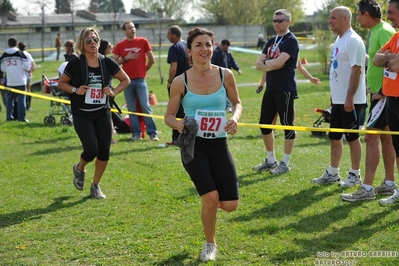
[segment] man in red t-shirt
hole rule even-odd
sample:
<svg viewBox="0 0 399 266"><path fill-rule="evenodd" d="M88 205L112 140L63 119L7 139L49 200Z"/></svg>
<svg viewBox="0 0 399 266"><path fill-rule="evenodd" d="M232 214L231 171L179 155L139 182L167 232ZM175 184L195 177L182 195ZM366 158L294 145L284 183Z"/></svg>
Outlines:
<svg viewBox="0 0 399 266"><path fill-rule="evenodd" d="M123 64L122 68L127 74L131 80L131 82L124 92L127 105L129 111L136 112L136 96L141 106L142 113L147 114L153 114L150 105L147 85L145 80L147 71L151 68L155 61L151 46L148 40L142 37L136 36L136 29L134 23L130 21L127 21L122 24L122 30L126 37L126 38L116 44L113 50L114 58L119 64ZM134 141L142 139L142 133L138 117L135 115L129 115L131 124L132 136L130 139ZM151 117L144 116L144 120L146 127L147 133L152 141L158 141L157 130L154 119Z"/></svg>

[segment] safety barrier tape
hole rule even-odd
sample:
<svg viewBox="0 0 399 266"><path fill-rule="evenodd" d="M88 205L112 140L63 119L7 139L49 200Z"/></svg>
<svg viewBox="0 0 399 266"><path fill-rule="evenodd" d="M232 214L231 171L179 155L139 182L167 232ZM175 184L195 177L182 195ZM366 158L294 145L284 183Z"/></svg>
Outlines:
<svg viewBox="0 0 399 266"><path fill-rule="evenodd" d="M374 134L395 135L399 135L399 131L389 131L350 129L332 128L312 127L296 126L274 125L261 124L245 123L238 123L238 126L243 127L261 128L270 129L292 130L299 131L324 132L352 133ZM68 104L70 104L69 100L62 99L51 96L40 95L35 93L23 91L15 89L0 85L0 89L6 90L21 94L25 94L29 96L46 100ZM131 114L141 116L163 119L164 116L149 114L140 113L122 110L122 114ZM110 110L113 112L117 112L119 111L113 108Z"/></svg>

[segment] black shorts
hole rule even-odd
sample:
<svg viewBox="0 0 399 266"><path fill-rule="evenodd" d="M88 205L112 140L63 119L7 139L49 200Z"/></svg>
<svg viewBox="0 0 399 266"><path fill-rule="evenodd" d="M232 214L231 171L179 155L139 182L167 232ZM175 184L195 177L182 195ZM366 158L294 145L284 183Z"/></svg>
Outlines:
<svg viewBox="0 0 399 266"><path fill-rule="evenodd" d="M383 109L379 115L377 116L379 117L372 118L376 120L375 121L372 125L368 126L369 123L372 116L372 114L371 112L375 106L376 106L379 101L380 100L371 101L370 99L370 108L368 117L367 122L367 128L371 128L383 130L388 126L387 111L387 103L385 103L385 105Z"/></svg>
<svg viewBox="0 0 399 266"><path fill-rule="evenodd" d="M359 129L359 115L364 107L365 109L367 104L355 104L355 110L349 113L344 110L344 104L332 104L331 114L330 121L330 128L353 129ZM342 133L338 132L328 132L329 139L334 140L338 140L342 139ZM359 133L344 133L347 141L353 141L359 138Z"/></svg>
<svg viewBox="0 0 399 266"><path fill-rule="evenodd" d="M266 90L263 97L260 117L259 124L272 124L274 120L276 113L278 113L280 120L281 125L293 126L294 114L294 98L297 93L295 92L287 92ZM285 139L295 139L296 134L294 130L285 130ZM271 133L272 129L265 128L261 128L262 135L267 135Z"/></svg>
<svg viewBox="0 0 399 266"><path fill-rule="evenodd" d="M197 137L196 136L194 152L194 159L188 163L183 165L188 173L196 188L199 195L201 196L212 191L218 190L219 195L219 200L224 201L239 200L238 179L233 159L228 147L227 138L205 139Z"/></svg>

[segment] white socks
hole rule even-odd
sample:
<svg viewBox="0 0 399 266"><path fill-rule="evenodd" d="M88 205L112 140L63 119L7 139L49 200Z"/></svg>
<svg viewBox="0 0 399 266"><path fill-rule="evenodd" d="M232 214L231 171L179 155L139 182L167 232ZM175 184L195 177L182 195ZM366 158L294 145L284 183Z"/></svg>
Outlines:
<svg viewBox="0 0 399 266"><path fill-rule="evenodd" d="M286 166L289 166L289 162L290 160L291 154L284 154L282 162L284 162Z"/></svg>
<svg viewBox="0 0 399 266"><path fill-rule="evenodd" d="M329 166L327 170L327 171L329 174L334 176L335 175L339 173L339 168L337 168Z"/></svg>
<svg viewBox="0 0 399 266"><path fill-rule="evenodd" d="M267 156L266 158L269 163L273 163L276 162L275 152L274 150L272 151L267 151ZM283 162L287 165L285 166L289 166L289 165L291 154L284 154L282 161Z"/></svg>
<svg viewBox="0 0 399 266"><path fill-rule="evenodd" d="M266 158L269 163L272 163L276 162L275 153L274 149L273 151L267 151L267 156Z"/></svg>

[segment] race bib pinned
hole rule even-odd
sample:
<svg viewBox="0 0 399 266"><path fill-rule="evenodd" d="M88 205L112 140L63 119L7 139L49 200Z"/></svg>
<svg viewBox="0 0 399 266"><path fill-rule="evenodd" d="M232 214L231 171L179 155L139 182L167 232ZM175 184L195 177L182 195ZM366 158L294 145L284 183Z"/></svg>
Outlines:
<svg viewBox="0 0 399 266"><path fill-rule="evenodd" d="M384 70L384 77L394 80L396 80L397 76L397 73L392 71L387 67L385 67Z"/></svg>
<svg viewBox="0 0 399 266"><path fill-rule="evenodd" d="M224 129L227 120L226 117L226 112L223 110L201 110L196 110L195 118L199 126L199 129L197 133L198 137L210 139L216 138L225 132Z"/></svg>
<svg viewBox="0 0 399 266"><path fill-rule="evenodd" d="M85 103L88 104L105 104L106 102L106 96L103 92L102 88L102 84L89 84L89 87L86 92L85 97Z"/></svg>

